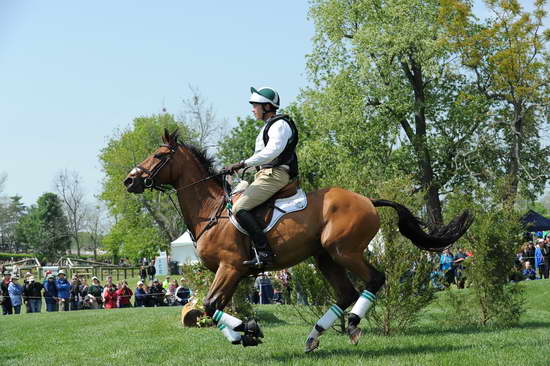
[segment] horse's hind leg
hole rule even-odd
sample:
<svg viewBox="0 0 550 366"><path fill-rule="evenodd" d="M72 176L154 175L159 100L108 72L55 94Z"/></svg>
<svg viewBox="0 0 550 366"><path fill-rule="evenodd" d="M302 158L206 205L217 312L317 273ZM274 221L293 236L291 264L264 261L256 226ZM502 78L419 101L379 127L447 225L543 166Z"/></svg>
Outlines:
<svg viewBox="0 0 550 366"><path fill-rule="evenodd" d="M342 253L335 252L330 254L336 262L352 272L365 282L365 290L360 294L351 311L348 320L347 332L350 338L351 344L357 344L362 331L358 327L359 323L369 309L376 298L376 294L384 284L386 276L364 260L362 252Z"/></svg>
<svg viewBox="0 0 550 366"><path fill-rule="evenodd" d="M337 297L337 303L331 306L328 310L315 325L308 337L306 341L305 351L309 352L318 347L319 343L318 337L327 329L331 327L338 318L343 315L344 310L352 304L357 298L358 294L351 282L347 276L345 269L334 261L327 252L323 252L315 257L318 268L333 288Z"/></svg>

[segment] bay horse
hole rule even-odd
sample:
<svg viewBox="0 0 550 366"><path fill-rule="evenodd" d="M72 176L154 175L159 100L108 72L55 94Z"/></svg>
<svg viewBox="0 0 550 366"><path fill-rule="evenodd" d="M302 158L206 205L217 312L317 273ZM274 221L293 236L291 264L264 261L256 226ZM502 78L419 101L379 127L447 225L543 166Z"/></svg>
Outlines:
<svg viewBox="0 0 550 366"><path fill-rule="evenodd" d="M387 206L396 210L399 217L398 227L402 235L409 239L419 248L432 251L440 251L449 246L463 235L474 220L467 210L446 225L427 233L422 229L423 223L404 206L392 201L372 199L344 189L335 187L322 189L307 194L307 207L303 210L286 214L267 235L275 256L275 262L264 270L278 270L291 267L313 256L319 270L334 289L337 300L316 324L306 339L305 351L309 352L318 347L319 343L318 337L327 329L354 303L348 319L347 332L353 344L357 344L361 331L358 325L375 299L377 293L385 282L385 275L364 260L363 252L381 227L376 207ZM154 153L133 169L123 182L128 192L142 194L146 188L157 188L162 190L164 185L172 186L176 191L183 219L195 241L199 257L207 268L216 274L204 302L205 310L232 343L247 346L256 346L264 336L255 320L245 322L222 311L231 298L240 280L246 276L257 274L259 270L242 263L250 257L250 240L228 221L227 194L223 187L225 177L215 170L212 160L202 151L189 144L179 143L177 130L170 134L166 129L162 137L163 143ZM363 281L365 290L359 293L348 278L346 271L350 271Z"/></svg>

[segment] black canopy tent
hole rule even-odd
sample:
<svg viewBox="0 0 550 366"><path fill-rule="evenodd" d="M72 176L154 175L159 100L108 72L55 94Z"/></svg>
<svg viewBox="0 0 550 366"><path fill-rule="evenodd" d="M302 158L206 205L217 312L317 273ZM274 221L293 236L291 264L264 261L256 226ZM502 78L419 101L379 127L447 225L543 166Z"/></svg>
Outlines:
<svg viewBox="0 0 550 366"><path fill-rule="evenodd" d="M550 219L543 216L533 210L529 210L523 217L522 215L521 221L527 231L531 232L542 231L550 230Z"/></svg>

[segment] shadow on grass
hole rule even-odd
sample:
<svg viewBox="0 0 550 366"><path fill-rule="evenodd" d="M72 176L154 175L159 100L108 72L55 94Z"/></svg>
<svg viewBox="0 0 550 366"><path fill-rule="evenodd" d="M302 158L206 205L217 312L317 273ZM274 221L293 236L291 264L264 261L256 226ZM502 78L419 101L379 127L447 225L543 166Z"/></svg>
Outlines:
<svg viewBox="0 0 550 366"><path fill-rule="evenodd" d="M527 322L521 323L519 325L507 327L489 326L468 325L453 327L446 326L439 328L431 327L415 328L402 332L401 335L435 335L458 334L464 335L480 333L488 333L499 332L508 329L537 329L542 328L546 329L550 328L550 322L546 321L531 321Z"/></svg>
<svg viewBox="0 0 550 366"><path fill-rule="evenodd" d="M392 347L392 346L381 349L367 349L369 350L354 348L331 349L323 350L325 349L316 350L311 353L298 352L294 352L283 355L279 355L272 357L275 360L283 362L287 362L301 358L313 360L317 359L321 360L326 358L343 357L379 358L386 356L412 355L429 354L463 351L474 348L470 345L458 346L441 345L443 346L423 345L424 346Z"/></svg>
<svg viewBox="0 0 550 366"><path fill-rule="evenodd" d="M256 317L261 323L275 325L283 325L288 324L287 322L277 317L276 315L269 311L260 310L256 310Z"/></svg>

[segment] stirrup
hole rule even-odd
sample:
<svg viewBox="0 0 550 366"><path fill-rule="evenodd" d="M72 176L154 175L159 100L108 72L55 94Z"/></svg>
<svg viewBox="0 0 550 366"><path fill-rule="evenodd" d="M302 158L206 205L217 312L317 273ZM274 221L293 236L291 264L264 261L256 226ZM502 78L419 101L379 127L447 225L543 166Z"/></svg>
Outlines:
<svg viewBox="0 0 550 366"><path fill-rule="evenodd" d="M243 264L247 265L251 265L257 267L261 267L263 264L259 257L258 253L255 247L252 247L254 255L252 259L250 260L244 261Z"/></svg>
<svg viewBox="0 0 550 366"><path fill-rule="evenodd" d="M251 265L255 267L260 268L266 265L267 265L271 264L273 260L270 258L271 260L266 260L262 261L259 256L257 251L255 247L253 247L254 256L251 260L243 261L244 266L245 265Z"/></svg>

